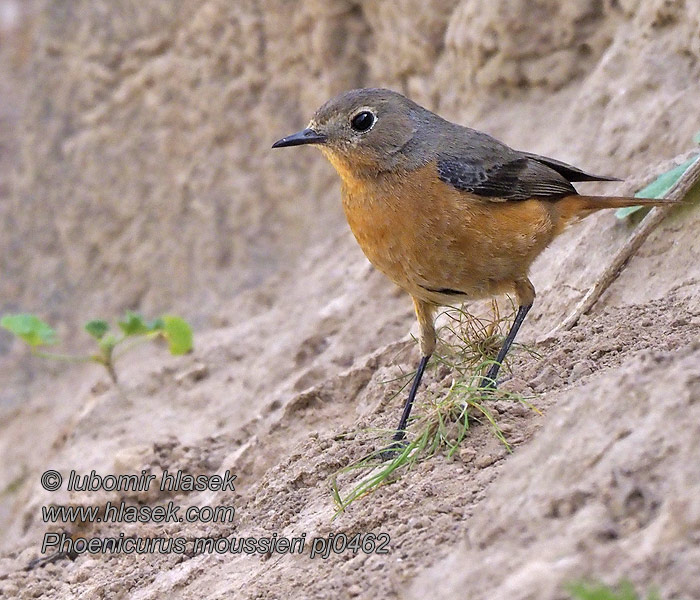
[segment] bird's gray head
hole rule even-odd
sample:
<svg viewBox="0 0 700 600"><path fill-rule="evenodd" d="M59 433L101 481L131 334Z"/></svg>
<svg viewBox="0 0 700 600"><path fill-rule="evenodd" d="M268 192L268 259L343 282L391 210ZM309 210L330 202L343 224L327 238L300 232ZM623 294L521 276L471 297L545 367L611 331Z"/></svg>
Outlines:
<svg viewBox="0 0 700 600"><path fill-rule="evenodd" d="M387 89L356 89L341 94L331 99L318 109L306 129L277 141L272 148L314 143L320 148L342 176L349 174L375 173L399 168L412 169L424 162L425 138L430 129L430 120L440 118L400 94Z"/></svg>

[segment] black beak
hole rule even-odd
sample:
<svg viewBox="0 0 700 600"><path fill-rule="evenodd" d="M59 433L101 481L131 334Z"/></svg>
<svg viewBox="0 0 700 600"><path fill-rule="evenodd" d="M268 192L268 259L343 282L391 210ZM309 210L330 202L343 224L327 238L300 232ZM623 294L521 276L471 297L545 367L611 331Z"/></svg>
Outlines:
<svg viewBox="0 0 700 600"><path fill-rule="evenodd" d="M326 136L320 134L309 128L303 130L283 138L274 143L271 148L275 148L293 146L308 144L318 144L326 141Z"/></svg>

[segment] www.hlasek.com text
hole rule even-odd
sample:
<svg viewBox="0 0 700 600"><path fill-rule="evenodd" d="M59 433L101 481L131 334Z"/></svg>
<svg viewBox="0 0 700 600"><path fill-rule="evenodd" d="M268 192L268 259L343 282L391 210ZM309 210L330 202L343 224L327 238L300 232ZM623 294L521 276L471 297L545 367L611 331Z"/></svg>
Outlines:
<svg viewBox="0 0 700 600"><path fill-rule="evenodd" d="M188 506L180 516L181 507L170 500L167 504L153 506L143 505L131 505L124 502L113 504L109 501L101 506L86 506L50 505L42 507L42 518L45 523L100 522L143 523L149 522L162 523L191 523L195 522L210 523L232 523L235 515L235 507L230 505L206 506Z"/></svg>

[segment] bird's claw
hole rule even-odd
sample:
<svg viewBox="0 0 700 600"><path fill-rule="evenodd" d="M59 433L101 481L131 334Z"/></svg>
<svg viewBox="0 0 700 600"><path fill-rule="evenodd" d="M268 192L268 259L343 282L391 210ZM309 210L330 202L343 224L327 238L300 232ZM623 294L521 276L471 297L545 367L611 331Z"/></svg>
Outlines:
<svg viewBox="0 0 700 600"><path fill-rule="evenodd" d="M398 439L395 438L393 442L390 445L378 452L378 456L384 461L392 460L398 456L405 449L408 444L409 443L402 437Z"/></svg>

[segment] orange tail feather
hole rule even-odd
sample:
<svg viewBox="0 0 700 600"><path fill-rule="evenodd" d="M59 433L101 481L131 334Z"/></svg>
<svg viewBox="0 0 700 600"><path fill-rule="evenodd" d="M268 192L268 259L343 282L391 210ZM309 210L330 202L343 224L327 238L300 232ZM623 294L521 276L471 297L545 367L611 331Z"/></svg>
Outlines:
<svg viewBox="0 0 700 600"><path fill-rule="evenodd" d="M664 199L653 199L626 197L608 196L592 196L572 195L563 198L557 203L563 223L566 224L573 220L581 219L596 211L603 209L628 207L635 206L655 206L667 204L677 204L675 202Z"/></svg>

